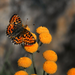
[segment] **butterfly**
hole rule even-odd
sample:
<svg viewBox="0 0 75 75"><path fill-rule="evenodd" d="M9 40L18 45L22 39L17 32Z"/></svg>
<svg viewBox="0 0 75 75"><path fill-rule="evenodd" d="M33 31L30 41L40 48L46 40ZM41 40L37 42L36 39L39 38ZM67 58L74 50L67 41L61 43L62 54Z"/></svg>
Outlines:
<svg viewBox="0 0 75 75"><path fill-rule="evenodd" d="M20 18L17 14L14 14L11 18L9 22L9 26L8 24L6 31L7 36L11 39L14 44L20 44L24 43L26 45L33 45L36 41L32 34L31 33L31 32L26 29L27 25L24 26L22 23L21 19Z"/></svg>

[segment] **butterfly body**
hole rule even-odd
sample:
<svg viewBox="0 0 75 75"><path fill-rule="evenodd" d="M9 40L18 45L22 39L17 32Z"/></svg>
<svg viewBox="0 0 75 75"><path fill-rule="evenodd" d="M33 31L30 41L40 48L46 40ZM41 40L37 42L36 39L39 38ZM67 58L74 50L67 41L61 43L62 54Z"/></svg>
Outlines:
<svg viewBox="0 0 75 75"><path fill-rule="evenodd" d="M36 41L32 34L26 29L27 25L25 26L23 25L21 20L19 16L16 14L14 14L11 18L9 22L9 25L7 27L6 33L8 37L12 40L14 44L19 44L24 43L26 45L31 45L35 43Z"/></svg>

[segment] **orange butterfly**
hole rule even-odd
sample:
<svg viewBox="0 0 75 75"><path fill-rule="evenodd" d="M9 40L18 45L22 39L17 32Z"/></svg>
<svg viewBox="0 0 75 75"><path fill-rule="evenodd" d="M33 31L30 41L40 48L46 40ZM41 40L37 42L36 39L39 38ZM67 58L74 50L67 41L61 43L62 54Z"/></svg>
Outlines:
<svg viewBox="0 0 75 75"><path fill-rule="evenodd" d="M19 44L24 43L26 45L31 45L35 43L36 41L32 34L26 29L27 25L25 26L23 25L21 20L19 16L16 14L14 14L11 18L9 22L9 25L7 27L6 33L10 39L11 39L14 44Z"/></svg>

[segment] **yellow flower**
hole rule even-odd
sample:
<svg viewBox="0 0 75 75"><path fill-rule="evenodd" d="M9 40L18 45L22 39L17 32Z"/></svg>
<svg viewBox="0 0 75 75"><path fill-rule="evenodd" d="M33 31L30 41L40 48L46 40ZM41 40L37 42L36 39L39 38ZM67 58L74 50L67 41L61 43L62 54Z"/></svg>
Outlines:
<svg viewBox="0 0 75 75"><path fill-rule="evenodd" d="M30 67L32 63L31 59L27 57L21 57L18 61L18 66L26 68Z"/></svg>
<svg viewBox="0 0 75 75"><path fill-rule="evenodd" d="M52 50L48 50L43 53L43 57L47 60L55 61L56 63L57 59L57 54Z"/></svg>
<svg viewBox="0 0 75 75"><path fill-rule="evenodd" d="M48 32L49 34L49 30L45 27L40 26L40 28L39 26L36 30L36 32L39 34L43 32Z"/></svg>
<svg viewBox="0 0 75 75"><path fill-rule="evenodd" d="M50 33L44 32L45 33L41 33L39 36L40 41L44 44L48 44L52 41L52 37Z"/></svg>
<svg viewBox="0 0 75 75"><path fill-rule="evenodd" d="M38 75L36 74L30 74L33 75Z"/></svg>
<svg viewBox="0 0 75 75"><path fill-rule="evenodd" d="M17 71L14 75L27 75L29 74L25 71L19 70L21 71Z"/></svg>
<svg viewBox="0 0 75 75"><path fill-rule="evenodd" d="M32 53L36 52L38 48L38 43L36 41L36 43L30 46L24 46L24 48L27 52Z"/></svg>
<svg viewBox="0 0 75 75"><path fill-rule="evenodd" d="M67 73L67 75L75 75L75 68L71 68Z"/></svg>
<svg viewBox="0 0 75 75"><path fill-rule="evenodd" d="M30 31L30 29L27 25L26 29L29 31Z"/></svg>
<svg viewBox="0 0 75 75"><path fill-rule="evenodd" d="M36 34L35 34L31 32L31 33L35 39L36 41L37 38Z"/></svg>
<svg viewBox="0 0 75 75"><path fill-rule="evenodd" d="M54 74L57 70L57 64L55 62L51 61L45 61L43 65L43 67L44 71L50 74Z"/></svg>

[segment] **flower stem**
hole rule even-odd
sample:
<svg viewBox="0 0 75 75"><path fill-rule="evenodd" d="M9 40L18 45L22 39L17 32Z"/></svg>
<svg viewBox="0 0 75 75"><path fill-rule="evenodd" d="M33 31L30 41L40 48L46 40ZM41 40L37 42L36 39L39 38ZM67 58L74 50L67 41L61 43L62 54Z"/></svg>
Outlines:
<svg viewBox="0 0 75 75"><path fill-rule="evenodd" d="M43 75L45 75L45 71L43 71Z"/></svg>
<svg viewBox="0 0 75 75"><path fill-rule="evenodd" d="M26 71L26 68L24 68L24 71Z"/></svg>
<svg viewBox="0 0 75 75"><path fill-rule="evenodd" d="M38 38L38 45L40 41Z"/></svg>
<svg viewBox="0 0 75 75"><path fill-rule="evenodd" d="M32 59L34 71L35 74L37 74L37 73L34 62L33 53L32 55Z"/></svg>
<svg viewBox="0 0 75 75"><path fill-rule="evenodd" d="M47 75L49 75L48 72Z"/></svg>
<svg viewBox="0 0 75 75"><path fill-rule="evenodd" d="M8 66L12 69L11 70L12 74L15 73L15 72L10 62L11 61L7 61Z"/></svg>
<svg viewBox="0 0 75 75"><path fill-rule="evenodd" d="M39 46L42 46L43 43L41 42Z"/></svg>
<svg viewBox="0 0 75 75"><path fill-rule="evenodd" d="M21 45L24 50L24 45L22 43Z"/></svg>
<svg viewBox="0 0 75 75"><path fill-rule="evenodd" d="M37 52L39 53L40 51L39 50L43 43L41 42L38 48Z"/></svg>

